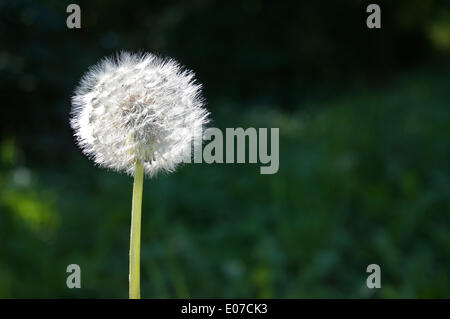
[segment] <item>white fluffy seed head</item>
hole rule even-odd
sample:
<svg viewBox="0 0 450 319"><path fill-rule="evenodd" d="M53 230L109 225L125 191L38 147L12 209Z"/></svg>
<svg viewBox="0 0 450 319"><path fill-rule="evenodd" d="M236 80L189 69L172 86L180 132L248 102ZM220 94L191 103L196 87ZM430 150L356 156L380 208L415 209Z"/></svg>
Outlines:
<svg viewBox="0 0 450 319"><path fill-rule="evenodd" d="M181 161L191 154L191 146L203 142L201 133L208 120L209 113L203 106L201 95L201 85L196 83L192 72L184 69L172 59L161 59L152 54L135 54L122 52L113 58L105 58L87 72L83 77L72 98L72 108L71 125L78 143L83 152L101 166L133 175L135 162L139 159L144 165L145 173L151 177L160 171L172 172Z"/></svg>

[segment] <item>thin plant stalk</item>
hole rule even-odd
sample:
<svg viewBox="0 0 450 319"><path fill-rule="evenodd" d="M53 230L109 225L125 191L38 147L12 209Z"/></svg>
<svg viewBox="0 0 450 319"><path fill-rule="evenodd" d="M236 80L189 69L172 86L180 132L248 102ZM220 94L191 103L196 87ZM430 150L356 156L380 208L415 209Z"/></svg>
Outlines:
<svg viewBox="0 0 450 319"><path fill-rule="evenodd" d="M141 230L141 218L142 196L143 188L144 166L138 159L135 164L135 168L132 201L131 223L130 244L130 253L129 276L129 299L140 299L140 252Z"/></svg>

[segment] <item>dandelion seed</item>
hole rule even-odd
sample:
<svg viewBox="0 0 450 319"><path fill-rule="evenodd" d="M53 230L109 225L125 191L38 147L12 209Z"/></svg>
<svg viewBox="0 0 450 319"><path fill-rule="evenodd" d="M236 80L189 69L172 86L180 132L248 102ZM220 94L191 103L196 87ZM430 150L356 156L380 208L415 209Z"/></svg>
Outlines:
<svg viewBox="0 0 450 319"><path fill-rule="evenodd" d="M83 77L72 99L72 113L71 124L80 147L86 155L94 160L99 166L134 175L134 164L138 161L143 163L145 174L152 176L161 171L172 172L191 149L191 143L201 143L201 135L199 135L207 121L208 113L204 107L201 95L201 86L195 82L193 72L184 69L172 59L161 59L151 54L132 54L124 52L113 58L107 58L91 68Z"/></svg>

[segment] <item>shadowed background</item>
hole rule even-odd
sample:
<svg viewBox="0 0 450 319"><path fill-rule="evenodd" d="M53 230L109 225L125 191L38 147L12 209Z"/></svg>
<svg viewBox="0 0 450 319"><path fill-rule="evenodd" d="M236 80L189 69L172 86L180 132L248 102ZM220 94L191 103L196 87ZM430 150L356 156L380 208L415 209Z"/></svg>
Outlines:
<svg viewBox="0 0 450 319"><path fill-rule="evenodd" d="M228 297L329 298L365 297L450 297L450 76L450 6L448 0L377 1L382 11L382 30L369 30L365 25L367 1L203 1L59 1L0 1L0 297L126 298L128 293L128 257L132 178L95 167L76 146L69 125L70 97L82 74L102 57L121 50L148 51L173 57L198 75L215 127L280 127L280 169L276 175L259 175L259 164L184 165L173 174L144 181L142 240L142 297L166 297ZM82 12L81 29L66 28L66 5L78 2ZM366 266L373 263L381 265L382 289L366 288ZM66 288L66 266L73 263L81 265L81 289Z"/></svg>

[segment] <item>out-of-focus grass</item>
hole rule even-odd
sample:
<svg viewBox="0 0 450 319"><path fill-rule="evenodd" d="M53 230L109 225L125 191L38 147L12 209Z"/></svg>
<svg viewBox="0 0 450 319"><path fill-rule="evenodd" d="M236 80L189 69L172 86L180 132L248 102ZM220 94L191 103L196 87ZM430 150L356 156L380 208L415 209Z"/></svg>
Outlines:
<svg viewBox="0 0 450 319"><path fill-rule="evenodd" d="M144 190L142 237L142 293L143 297L395 297L450 297L450 153L448 140L450 136L449 79L421 75L382 92L353 95L293 114L259 108L243 113L237 108L225 108L213 116L216 127L280 127L280 171L274 175L259 175L259 165L244 164L185 165L172 175L145 181ZM74 147L72 165L51 170L35 167L25 168L14 165L15 143L4 141L1 148L2 169L0 176L0 297L127 297L128 251L132 178L97 168ZM366 266L372 263L380 264L382 271L382 288L374 291L366 288ZM66 286L66 266L72 263L80 264L82 271L82 288L70 290Z"/></svg>

